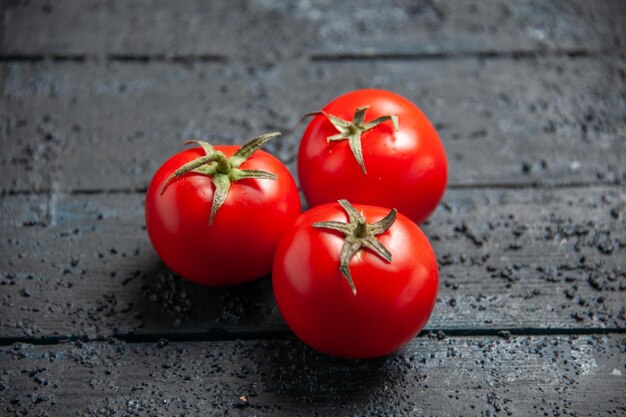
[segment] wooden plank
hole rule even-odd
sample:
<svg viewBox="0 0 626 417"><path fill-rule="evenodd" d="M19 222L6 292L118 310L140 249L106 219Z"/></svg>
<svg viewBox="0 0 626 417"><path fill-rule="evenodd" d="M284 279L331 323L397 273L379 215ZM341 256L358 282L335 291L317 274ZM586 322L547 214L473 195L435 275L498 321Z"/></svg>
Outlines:
<svg viewBox="0 0 626 417"><path fill-rule="evenodd" d="M47 196L5 196L2 200L2 213L16 213L12 222L5 219L0 227L0 336L7 338L59 336L97 338L118 334L175 334L196 333L212 338L288 332L273 301L270 278L234 288L208 288L190 284L168 271L159 260L151 247L144 229L143 195L123 194L59 195L50 202ZM440 264L440 291L436 308L426 329L460 332L476 330L626 328L626 315L623 302L626 288L626 220L624 216L626 193L623 187L593 187L550 190L532 189L509 190L487 189L449 190L442 205L424 228L431 239Z"/></svg>
<svg viewBox="0 0 626 417"><path fill-rule="evenodd" d="M149 160L160 154L159 162L169 151L154 143L167 144L171 150L180 149L184 138L196 137L221 141L233 141L235 136L243 135L240 103L251 103L249 80L239 74L228 74L230 69L211 63L191 71L183 67L160 64L116 64L109 66L75 64L53 65L41 73L37 64L11 64L3 67L3 104L0 108L3 131L0 140L3 151L0 163L7 175L2 178L2 189L43 190L68 189L68 184L59 177L71 177L69 189L116 188L146 187L154 167ZM206 127L226 125L233 129L210 129ZM104 180L94 182L93 176Z"/></svg>
<svg viewBox="0 0 626 417"><path fill-rule="evenodd" d="M468 186L488 184L515 185L539 183L546 184L566 184L623 181L626 171L621 157L625 149L626 125L622 122L626 116L626 105L620 95L626 91L626 83L621 75L625 61L608 58L518 60L514 59L492 60L460 59L452 61L410 62L345 62L288 70L284 69L268 88L276 99L269 105L277 110L297 120L294 109L321 107L338 94L357 88L380 88L398 92L420 106L438 129L449 158L449 184L453 186ZM310 94L294 94L293 91L306 91Z"/></svg>
<svg viewBox="0 0 626 417"><path fill-rule="evenodd" d="M247 61L264 62L288 59L310 53L320 56L338 55L411 55L424 56L454 53L533 51L566 49L581 51L623 47L625 35L622 17L626 11L624 3L619 0L597 2L560 0L549 2L511 2L503 0L449 2L429 1L404 1L388 3L382 8L377 0L330 3L322 0L298 3L262 0L252 1L207 2L198 0L175 3L164 1L93 0L76 3L70 0L50 2L40 0L5 2L2 53L6 55L60 55L64 56L107 55L130 57L196 56L201 57L226 56Z"/></svg>
<svg viewBox="0 0 626 417"><path fill-rule="evenodd" d="M152 174L165 158L180 149L183 140L198 137L226 143L239 142L258 133L276 129L288 131L303 113L317 109L339 93L358 88L373 87L395 90L420 105L439 130L449 157L451 186L498 184L552 184L609 183L626 179L626 169L623 163L626 108L623 99L626 89L624 59L606 58L555 58L532 60L503 59L483 61L475 59L411 62L403 61L294 64L251 72L241 67L209 63L186 66L170 63L121 63L106 65L87 63L16 63L0 65L3 72L1 117L2 125L0 165L6 173L0 179L0 190L77 190L144 189ZM293 170L301 128L268 146Z"/></svg>
<svg viewBox="0 0 626 417"><path fill-rule="evenodd" d="M398 353L382 359L363 361L338 360L315 353L296 340L274 341L126 344L118 341L40 346L20 344L0 349L0 409L8 414L91 415L214 415L298 416L461 415L578 415L592 416L617 415L624 413L623 393L626 389L624 370L624 349L626 338L622 335L602 336L549 336L498 338L464 337L439 340L419 337Z"/></svg>
<svg viewBox="0 0 626 417"><path fill-rule="evenodd" d="M47 195L27 194L22 195L13 195L10 197L1 196L0 201L0 212L2 215L0 218L0 227L6 228L9 227L24 227L45 226L50 224L52 215L51 210L51 197Z"/></svg>

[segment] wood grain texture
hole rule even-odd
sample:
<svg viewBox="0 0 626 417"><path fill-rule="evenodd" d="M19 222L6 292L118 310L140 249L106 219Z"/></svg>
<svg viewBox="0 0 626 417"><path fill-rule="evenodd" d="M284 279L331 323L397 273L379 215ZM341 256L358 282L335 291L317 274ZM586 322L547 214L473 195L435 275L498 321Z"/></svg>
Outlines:
<svg viewBox="0 0 626 417"><path fill-rule="evenodd" d="M283 333L288 331L275 306L269 278L240 287L215 289L190 284L168 271L159 260L151 247L144 229L143 195L121 194L58 195L53 202L45 195L3 196L2 210L15 216L4 218L0 230L0 264L2 293L0 297L0 335L6 338L55 336L101 338L116 334L177 334L194 333L217 339L245 335ZM485 329L566 329L625 328L624 292L626 288L626 220L624 216L626 193L622 187L594 187L551 190L531 189L507 190L489 189L449 190L442 205L424 228L432 242L440 265L440 292L435 311L426 328L458 332Z"/></svg>
<svg viewBox="0 0 626 417"><path fill-rule="evenodd" d="M198 0L175 3L164 1L93 0L76 3L70 0L50 2L40 0L5 2L2 55L116 56L123 59L181 57L203 58L219 56L248 61L265 62L293 59L304 55L419 56L466 53L557 50L588 51L622 47L625 36L623 18L626 7L620 0L593 2L584 1L510 2L504 0L443 2L423 0L386 2L383 6L377 0L336 2L325 0L292 3L272 0L206 2Z"/></svg>
<svg viewBox="0 0 626 417"><path fill-rule="evenodd" d="M626 339L622 334L609 336L480 338L464 337L443 340L418 338L393 356L368 361L353 361L334 359L315 353L296 340L236 342L128 344L117 342L39 346L20 344L0 349L0 409L9 415L29 414L122 416L131 415L214 415L297 416L520 415L563 415L596 416L618 415L624 412L623 393L626 388L624 361Z"/></svg>
<svg viewBox="0 0 626 417"><path fill-rule="evenodd" d="M188 66L174 63L120 63L104 65L89 63L14 63L2 65L1 147L0 165L6 174L0 177L0 188L6 191L130 190L146 188L152 174L166 158L180 149L183 141L195 137L219 143L240 143L258 133L279 129L289 134L267 146L295 172L295 157L302 125L292 134L288 133L302 114L318 109L340 93L364 87L383 88L398 92L419 105L438 129L448 152L451 186L543 184L583 184L623 182L626 176L623 160L626 133L625 60L613 57L567 58L479 60L468 57L451 61L393 61L293 64L253 70L244 66L205 63Z"/></svg>

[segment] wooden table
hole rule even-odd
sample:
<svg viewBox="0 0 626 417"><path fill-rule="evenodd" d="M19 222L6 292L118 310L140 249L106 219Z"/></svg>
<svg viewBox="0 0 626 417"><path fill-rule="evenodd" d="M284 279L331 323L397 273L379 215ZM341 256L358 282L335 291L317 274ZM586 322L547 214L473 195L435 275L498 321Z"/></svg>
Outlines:
<svg viewBox="0 0 626 417"><path fill-rule="evenodd" d="M626 60L626 3L622 1L393 1L245 1L12 1L0 4L0 169L0 415L256 415L260 416L333 415L623 415L626 411L626 213ZM301 129L288 133L301 114L318 109L341 92L364 87L391 89L416 102L436 125L447 150L451 172L445 199L423 228L432 241L439 259L441 287L435 311L423 333L398 353L375 360L348 361L330 358L308 349L288 331L275 306L269 277L241 287L213 289L195 286L174 275L159 261L146 236L143 212L144 193L153 171L189 137L238 144L258 133L280 129L288 134L268 147L293 170Z"/></svg>

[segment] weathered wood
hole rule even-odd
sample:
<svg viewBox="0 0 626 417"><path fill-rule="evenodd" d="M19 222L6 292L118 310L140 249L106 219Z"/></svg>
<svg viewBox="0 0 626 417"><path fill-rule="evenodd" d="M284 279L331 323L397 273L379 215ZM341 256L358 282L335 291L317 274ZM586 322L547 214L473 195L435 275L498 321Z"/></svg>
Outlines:
<svg viewBox="0 0 626 417"><path fill-rule="evenodd" d="M626 131L624 61L614 57L594 58L556 58L533 60L504 59L483 61L476 59L417 62L357 62L296 64L249 72L243 67L211 63L186 66L168 63L99 65L91 63L16 63L0 65L3 74L0 142L2 146L0 188L6 190L100 190L145 188L153 172L167 156L179 150L183 141L193 137L238 143L255 134L276 129L288 131L303 113L317 109L338 94L355 88L376 87L397 91L420 105L438 128L449 155L450 185L603 183L625 180L626 170L623 160ZM289 134L267 146L294 170L300 127L295 134Z"/></svg>
<svg viewBox="0 0 626 417"><path fill-rule="evenodd" d="M146 334L198 332L216 338L225 333L254 335L260 333L287 331L274 302L269 278L241 287L215 289L196 286L176 277L163 266L151 247L144 229L143 195L132 194L61 195L54 201L46 201L47 196L5 196L2 200L2 212L16 214L2 218L0 247L0 337L39 337L52 336L105 337L114 334ZM594 187L551 190L531 189L509 190L449 190L442 205L424 228L433 243L440 265L440 293L436 308L427 328L459 331L477 329L576 328L625 328L626 318L623 301L626 288L626 231L624 213L626 194L623 188Z"/></svg>
<svg viewBox="0 0 626 417"><path fill-rule="evenodd" d="M558 415L603 416L624 413L623 395L626 388L624 365L626 339L622 334L609 336L478 338L467 337L446 339L417 338L397 354L375 360L355 361L333 359L316 353L294 340L276 341L127 344L121 342L65 344L49 346L16 345L0 349L0 410L12 416L20 414L125 416L130 415L196 415L316 416L445 415Z"/></svg>
<svg viewBox="0 0 626 417"><path fill-rule="evenodd" d="M431 55L463 53L567 49L578 51L619 48L626 37L623 20L626 8L621 0L595 2L563 0L549 2L534 2L495 0L436 2L426 0L389 2L382 6L377 0L332 2L230 1L207 2L198 0L175 3L164 1L82 1L78 4L70 0L50 2L41 0L5 2L2 53L6 55L62 55L66 56L103 55L118 56L122 59L165 56L200 57L226 56L236 59L268 62L297 57L307 53L319 56L340 55Z"/></svg>
<svg viewBox="0 0 626 417"><path fill-rule="evenodd" d="M0 4L0 346L0 415L324 415L608 415L624 413L626 338L626 226L625 209L626 65L624 54L626 3L621 0L527 2L498 0L440 1L340 1L279 2L275 0L191 1L11 0ZM441 286L437 306L425 332L397 354L373 361L340 361L310 351L287 330L273 301L270 276L240 287L213 289L189 284L166 269L151 248L144 229L142 191L159 164L191 137L234 143L264 131L290 128L302 113L316 109L341 92L367 86L397 91L420 105L436 125L449 152L451 188L431 221L424 227L439 257ZM299 130L267 147L294 170ZM90 339L87 343L53 344L65 338ZM15 343L28 340L46 347Z"/></svg>

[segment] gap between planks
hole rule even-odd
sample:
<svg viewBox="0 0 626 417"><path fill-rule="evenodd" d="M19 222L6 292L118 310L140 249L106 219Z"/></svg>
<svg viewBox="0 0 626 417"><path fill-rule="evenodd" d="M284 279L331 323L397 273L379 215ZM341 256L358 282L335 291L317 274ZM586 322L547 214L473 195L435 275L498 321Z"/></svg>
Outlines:
<svg viewBox="0 0 626 417"><path fill-rule="evenodd" d="M502 59L512 59L516 60L555 57L582 58L614 55L618 56L622 53L618 50L608 49L591 50L590 49L574 49L538 50L523 50L501 51L494 50L467 52L408 52L404 53L358 52L340 52L336 53L314 52L307 57L310 62L334 62L367 60L372 61L376 60L387 61L391 60L406 61L437 60L448 60L474 58L485 60ZM231 63L231 56L216 54L178 54L174 55L158 54L107 54L103 55L93 54L0 54L0 62L55 62L59 63L68 62L136 62L140 63L163 62L187 64L212 62L219 63Z"/></svg>
<svg viewBox="0 0 626 417"><path fill-rule="evenodd" d="M603 56L620 55L620 52L609 49L590 50L584 49L559 49L555 50L524 50L502 51L493 50L469 52L448 52L384 53L351 52L343 53L312 53L309 59L314 62L332 62L370 60L406 60L410 61L431 60L448 60L474 58L486 60L497 59L512 59L516 60L554 57L581 58Z"/></svg>
<svg viewBox="0 0 626 417"><path fill-rule="evenodd" d="M296 340L295 335L287 331L239 332L217 331L209 331L205 332L171 333L121 334L105 337L55 336L29 337L0 337L0 346L8 346L18 343L23 343L35 345L53 345L78 341L86 343L93 342L100 342L115 339L129 343L156 343L162 340L166 340L170 342L224 342L242 340L248 341L261 340ZM498 337L507 338L513 336L583 336L621 334L626 334L626 328L505 328L503 329L453 329L449 330L439 329L422 330L417 337L421 338L430 336L451 338L460 337Z"/></svg>

